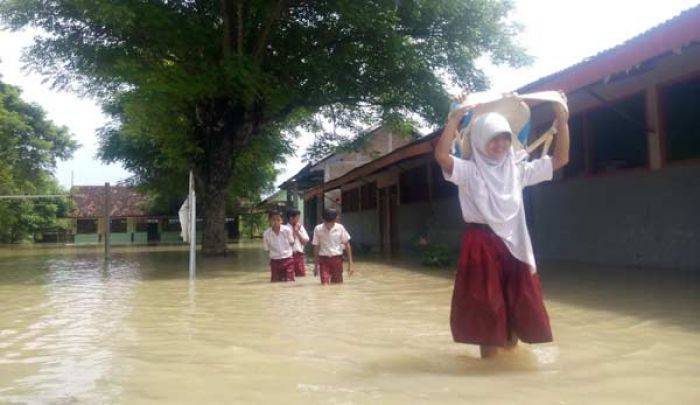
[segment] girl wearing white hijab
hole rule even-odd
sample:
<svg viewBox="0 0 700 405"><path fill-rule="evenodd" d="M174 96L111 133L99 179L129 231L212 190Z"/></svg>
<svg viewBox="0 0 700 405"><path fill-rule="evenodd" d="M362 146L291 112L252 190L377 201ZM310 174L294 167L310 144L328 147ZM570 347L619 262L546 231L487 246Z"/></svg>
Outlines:
<svg viewBox="0 0 700 405"><path fill-rule="evenodd" d="M553 341L548 316L543 302L540 283L524 212L522 192L524 187L551 180L554 172L568 163L569 149L568 112L559 106L555 107L557 135L553 156L527 161L525 155L516 155L512 146L512 130L506 118L496 113L484 113L473 118L470 141L472 154L468 161L450 155L450 149L461 120L473 106L466 106L452 114L435 148L435 158L442 168L445 179L457 185L462 216L468 227L463 237L451 308L451 326L453 337L456 342L480 345L482 358L493 356L499 347L513 347L519 339L528 343L541 343Z"/></svg>

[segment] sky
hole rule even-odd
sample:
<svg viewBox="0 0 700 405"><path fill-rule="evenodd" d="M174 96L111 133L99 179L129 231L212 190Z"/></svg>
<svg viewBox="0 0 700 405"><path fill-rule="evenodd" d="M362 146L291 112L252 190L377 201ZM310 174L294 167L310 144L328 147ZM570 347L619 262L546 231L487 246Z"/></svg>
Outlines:
<svg viewBox="0 0 700 405"><path fill-rule="evenodd" d="M517 69L491 65L485 57L480 60L480 65L490 78L493 90L504 92L513 90L539 78L567 67L601 51L614 46L700 3L698 0L672 0L656 1L620 0L515 0L511 18L524 26L524 30L518 37L518 41L536 60L529 66ZM101 111L97 101L70 93L54 91L37 75L24 72L20 60L22 49L32 43L32 34L28 32L0 32L0 75L3 81L22 88L24 100L38 104L46 110L49 118L56 124L67 126L81 146L71 160L59 162L55 171L56 177L64 187L71 186L71 176L75 185L96 185L108 182L115 183L130 176L129 172L118 164L106 165L96 158L98 144L95 130L105 124L107 118ZM290 177L305 165L301 157L313 140L311 134L295 139L296 154L283 165L279 165L278 184Z"/></svg>

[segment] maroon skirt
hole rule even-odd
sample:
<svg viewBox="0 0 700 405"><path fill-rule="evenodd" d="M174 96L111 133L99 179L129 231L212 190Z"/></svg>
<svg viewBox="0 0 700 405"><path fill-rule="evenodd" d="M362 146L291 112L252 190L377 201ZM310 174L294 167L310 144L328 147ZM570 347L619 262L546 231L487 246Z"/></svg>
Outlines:
<svg viewBox="0 0 700 405"><path fill-rule="evenodd" d="M293 256L294 262L294 268L295 276L300 277L305 277L306 275L305 254L302 252L294 252Z"/></svg>
<svg viewBox="0 0 700 405"><path fill-rule="evenodd" d="M463 237L452 301L450 323L453 337L456 342L484 345L504 346L513 334L526 343L543 343L552 341L552 335L548 316L543 301L539 276L530 272L528 265L513 257L503 242L488 226L469 224Z"/></svg>
<svg viewBox="0 0 700 405"><path fill-rule="evenodd" d="M319 256L319 270L322 284L343 283L343 258L342 254L337 256Z"/></svg>
<svg viewBox="0 0 700 405"><path fill-rule="evenodd" d="M281 259L270 259L271 278L271 282L295 281L294 266L294 260L295 259L292 257Z"/></svg>

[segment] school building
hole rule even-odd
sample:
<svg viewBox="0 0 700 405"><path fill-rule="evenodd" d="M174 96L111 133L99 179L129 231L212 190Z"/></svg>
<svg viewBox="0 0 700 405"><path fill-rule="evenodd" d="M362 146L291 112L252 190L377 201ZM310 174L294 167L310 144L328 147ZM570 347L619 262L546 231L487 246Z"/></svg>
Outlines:
<svg viewBox="0 0 700 405"><path fill-rule="evenodd" d="M420 137L419 132L413 131L407 134L399 133L385 126L378 126L358 136L354 143L355 147L351 150L332 154L314 164L309 164L279 187L286 192L287 206L295 206L302 210L305 227L310 230L321 221L322 208L326 207L335 208L344 213L348 208L341 204L342 196L341 190L337 187L328 189L325 185L336 180L355 168L362 166L389 154L393 151L410 143Z"/></svg>
<svg viewBox="0 0 700 405"><path fill-rule="evenodd" d="M700 5L623 43L572 66L517 89L522 94L544 90L562 90L566 92L570 107L571 161L552 181L527 189L525 195L526 210L537 257L544 261L563 261L618 266L688 269L700 269L700 137ZM319 175L312 166L288 181L303 197L307 211L306 226L318 223L321 207L336 204L342 207L342 222L353 236L353 245L363 250L403 253L417 252L418 240L458 250L463 225L455 187L445 181L432 155L440 129L431 134L398 146L391 151L333 176ZM533 137L538 136L551 122L553 115L544 105L532 108ZM329 156L325 162L336 161L339 156Z"/></svg>
<svg viewBox="0 0 700 405"><path fill-rule="evenodd" d="M300 199L297 193L288 192L286 189L280 189L256 205L256 210L266 213L274 210L280 212L284 217L287 210L293 208L300 210L302 216L303 214L303 204L300 203Z"/></svg>
<svg viewBox="0 0 700 405"><path fill-rule="evenodd" d="M177 215L154 215L148 211L148 205L147 196L130 187L118 185L110 186L110 242L114 245L145 244L153 243L172 244L182 243L180 223ZM106 190L104 186L75 186L71 191L71 202L70 217L72 221L72 231L74 244L96 244L103 243L106 227L105 212ZM197 231L197 239L201 239L201 231Z"/></svg>

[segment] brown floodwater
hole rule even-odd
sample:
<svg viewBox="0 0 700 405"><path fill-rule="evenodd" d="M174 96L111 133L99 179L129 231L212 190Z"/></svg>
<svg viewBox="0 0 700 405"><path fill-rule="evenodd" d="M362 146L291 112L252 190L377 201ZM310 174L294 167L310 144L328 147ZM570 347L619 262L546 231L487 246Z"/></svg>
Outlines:
<svg viewBox="0 0 700 405"><path fill-rule="evenodd" d="M700 404L700 281L697 272L649 271L549 264L540 266L556 342L537 346L521 345L514 351L486 361L479 360L476 347L452 343L448 320L452 286L452 272L372 259L358 260L355 275L340 286L323 287L311 276L292 284L270 284L265 254L255 242L233 246L235 256L201 261L196 281L188 280L186 251L175 247L115 249L111 264L103 264L100 248L0 248L0 403L59 404L223 403L350 404L476 403L481 404Z"/></svg>

